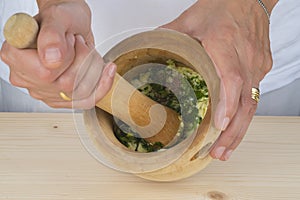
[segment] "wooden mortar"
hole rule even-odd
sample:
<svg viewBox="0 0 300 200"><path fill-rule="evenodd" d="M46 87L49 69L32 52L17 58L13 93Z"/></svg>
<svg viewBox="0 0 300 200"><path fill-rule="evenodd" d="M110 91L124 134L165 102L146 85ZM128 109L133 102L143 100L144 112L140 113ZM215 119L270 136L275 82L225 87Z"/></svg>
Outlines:
<svg viewBox="0 0 300 200"><path fill-rule="evenodd" d="M156 160L162 161L168 158L172 152L155 156L155 153L134 153L122 145L115 137L112 128L112 120L111 116L99 109L96 109L96 115L99 119L98 123L104 133L108 139L105 143L112 149L117 148L120 155L130 155L128 162L118 163L118 159L111 161L128 168L129 172L133 173L140 177L151 180L158 181L173 181L188 177L196 173L208 165L212 159L209 155L209 150L222 132L214 127L214 116L217 104L219 100L220 82L212 62L199 42L184 34L173 31L162 29L157 30L149 31L137 34L124 40L111 49L104 57L106 62L113 62L117 64L118 68L118 73L122 75L136 66L148 63L164 63L170 59L183 64L191 68L202 75L208 87L210 102L207 112L203 120L199 126L196 134L192 141L188 143L185 150L174 160L167 165L156 169L154 168L148 169L146 165L149 160L153 159L153 164ZM94 147L102 152L106 152L108 157L111 151L99 143L99 134L94 128L95 124L91 122L92 111L85 111L85 123L89 130L89 137L93 142ZM134 170L131 172L129 168L136 168L130 163L139 163L139 165L143 165L142 161L145 157L145 162L144 171L135 172Z"/></svg>

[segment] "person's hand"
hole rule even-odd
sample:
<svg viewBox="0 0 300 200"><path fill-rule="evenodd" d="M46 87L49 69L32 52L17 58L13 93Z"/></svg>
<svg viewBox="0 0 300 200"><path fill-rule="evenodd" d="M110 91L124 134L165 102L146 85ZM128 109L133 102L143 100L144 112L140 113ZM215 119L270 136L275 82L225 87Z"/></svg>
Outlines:
<svg viewBox="0 0 300 200"><path fill-rule="evenodd" d="M35 98L43 101L51 107L60 108L72 108L72 102L64 100L59 94L62 92L71 98L75 92L76 96L73 103L78 108L90 108L108 92L112 84L116 68L115 64L109 64L104 67L104 63L102 57L94 50L94 41L91 29L91 14L88 5L83 1L47 1L39 0L39 13L35 17L40 26L40 31L37 40L37 49L17 49L4 42L1 51L1 58L10 68L10 80L13 85L20 87L27 88L31 96Z"/></svg>
<svg viewBox="0 0 300 200"><path fill-rule="evenodd" d="M203 46L215 65L216 70L221 80L221 84L220 101L217 107L216 115L214 117L216 127L223 131L210 153L213 158L223 160L227 160L240 143L245 134L255 112L257 107L257 102L251 98L251 87L258 88L260 82L271 68L272 64L269 36L269 24L267 15L257 1L221 0L216 1L208 0L199 0L176 19L170 23L162 27L175 30L185 33L198 40ZM278 0L266 0L265 5L270 11Z"/></svg>

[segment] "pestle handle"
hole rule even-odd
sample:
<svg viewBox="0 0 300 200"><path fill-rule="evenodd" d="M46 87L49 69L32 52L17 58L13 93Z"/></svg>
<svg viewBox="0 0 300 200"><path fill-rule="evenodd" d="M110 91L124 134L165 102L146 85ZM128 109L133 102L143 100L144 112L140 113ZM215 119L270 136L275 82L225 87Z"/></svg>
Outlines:
<svg viewBox="0 0 300 200"><path fill-rule="evenodd" d="M160 142L166 145L171 141L176 134L179 128L180 120L177 113L171 109L163 106L152 100L141 93L137 90L117 73L112 87L108 94L96 104L96 106L118 118L134 128L148 141L153 143L156 142ZM4 29L4 35L8 43L13 46L20 49L27 48L37 48L37 38L39 30L39 26L35 19L29 15L24 13L18 13L10 17L6 23ZM118 90L118 95L112 95L118 86L122 88Z"/></svg>
<svg viewBox="0 0 300 200"><path fill-rule="evenodd" d="M27 14L23 13L17 13L13 15L7 20L7 21L4 27L3 33L6 40L9 44L15 47L20 49L27 48L35 48L37 47L36 43L39 30L39 26L37 22L34 18Z"/></svg>

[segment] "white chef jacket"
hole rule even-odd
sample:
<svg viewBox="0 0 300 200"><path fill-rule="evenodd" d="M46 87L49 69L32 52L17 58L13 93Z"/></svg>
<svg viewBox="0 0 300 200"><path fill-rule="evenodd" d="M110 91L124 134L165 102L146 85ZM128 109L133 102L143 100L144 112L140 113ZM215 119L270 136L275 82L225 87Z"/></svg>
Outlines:
<svg viewBox="0 0 300 200"><path fill-rule="evenodd" d="M126 37L131 34L147 29L156 27L166 23L174 19L197 0L186 0L182 1L166 0L88 0L92 13L92 26L95 38L96 45L114 44L110 41L118 41ZM273 55L273 68L260 84L261 93L267 93L287 85L300 77L300 24L298 21L300 18L300 0L286 0L279 1L273 10L271 17L270 34L272 57ZM0 0L0 33L1 44L4 39L2 33L3 26L8 17L17 12L26 12L32 15L37 14L37 9L35 0ZM9 72L9 68L0 60L0 76L3 80L8 82ZM1 99L4 96L13 96L13 94L1 94L3 91L0 86L0 112L1 110ZM34 107L34 104L42 104L41 102L28 100ZM38 111L39 108L43 110L47 108L45 106L43 109L38 106L34 111ZM27 93L25 89L20 89L23 93Z"/></svg>

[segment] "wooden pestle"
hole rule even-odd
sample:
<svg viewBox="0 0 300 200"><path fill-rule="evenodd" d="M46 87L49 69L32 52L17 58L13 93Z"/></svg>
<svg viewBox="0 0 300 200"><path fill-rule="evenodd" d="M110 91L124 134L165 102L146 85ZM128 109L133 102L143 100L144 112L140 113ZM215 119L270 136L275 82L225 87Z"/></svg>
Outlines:
<svg viewBox="0 0 300 200"><path fill-rule="evenodd" d="M166 145L171 141L179 129L180 121L178 114L170 108L161 105L142 94L131 85L117 73L112 87L108 94L96 104L96 106L118 118L129 125L135 128L140 134L143 137L148 141L153 143L156 142L160 142ZM6 23L4 29L4 35L8 43L13 46L20 49L27 48L37 48L37 38L39 30L39 26L35 19L29 15L22 13L17 13L10 17ZM116 89L116 87L122 87L118 91L118 95L113 95L113 93ZM165 110L155 109L159 107Z"/></svg>

